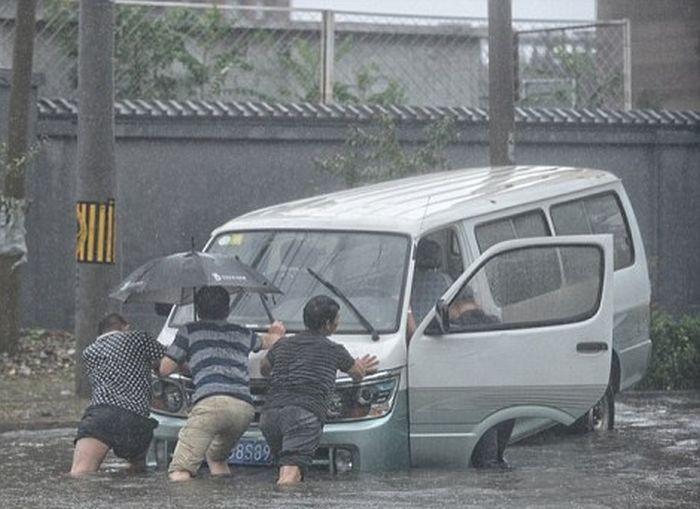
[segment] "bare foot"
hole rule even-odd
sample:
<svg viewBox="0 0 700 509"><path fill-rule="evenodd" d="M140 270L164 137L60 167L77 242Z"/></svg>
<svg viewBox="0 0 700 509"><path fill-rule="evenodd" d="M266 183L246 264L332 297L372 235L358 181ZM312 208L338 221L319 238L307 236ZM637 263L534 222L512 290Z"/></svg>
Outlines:
<svg viewBox="0 0 700 509"><path fill-rule="evenodd" d="M169 480L171 481L178 482L189 481L193 479L192 475L187 471L181 470L177 470L169 473Z"/></svg>
<svg viewBox="0 0 700 509"><path fill-rule="evenodd" d="M284 465L280 469L279 477L277 483L278 486L290 486L298 484L302 481L302 477L300 467L295 466Z"/></svg>

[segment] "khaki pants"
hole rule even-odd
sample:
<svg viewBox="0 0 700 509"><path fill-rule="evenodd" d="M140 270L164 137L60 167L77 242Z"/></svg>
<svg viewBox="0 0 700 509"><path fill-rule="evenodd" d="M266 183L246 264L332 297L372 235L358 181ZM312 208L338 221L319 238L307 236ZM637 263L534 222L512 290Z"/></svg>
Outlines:
<svg viewBox="0 0 700 509"><path fill-rule="evenodd" d="M205 458L215 461L224 461L228 458L232 448L247 429L254 416L254 407L250 404L231 396L221 395L208 397L195 404L189 415L185 426L180 430L172 461L169 467L169 472L178 471L187 471L194 476Z"/></svg>

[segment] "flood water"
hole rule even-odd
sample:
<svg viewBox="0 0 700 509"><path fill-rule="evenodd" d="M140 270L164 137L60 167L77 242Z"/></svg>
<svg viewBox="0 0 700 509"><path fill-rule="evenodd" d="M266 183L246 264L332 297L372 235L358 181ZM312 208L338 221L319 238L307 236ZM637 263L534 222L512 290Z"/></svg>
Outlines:
<svg viewBox="0 0 700 509"><path fill-rule="evenodd" d="M368 508L517 507L576 508L700 507L700 393L641 394L624 395L617 403L617 431L579 436L549 432L509 448L506 455L513 468L508 471L482 471L414 470L380 474L330 476L314 471L301 487L283 491L274 489L275 472L270 469L238 469L232 478L217 479L205 477L189 483L175 484L167 481L164 472L154 471L135 476L126 475L119 460L109 455L103 472L87 479L75 480L64 475L70 465L74 430L17 431L0 434L0 507L85 508L196 508L235 507L263 508L276 507L327 508L363 507Z"/></svg>

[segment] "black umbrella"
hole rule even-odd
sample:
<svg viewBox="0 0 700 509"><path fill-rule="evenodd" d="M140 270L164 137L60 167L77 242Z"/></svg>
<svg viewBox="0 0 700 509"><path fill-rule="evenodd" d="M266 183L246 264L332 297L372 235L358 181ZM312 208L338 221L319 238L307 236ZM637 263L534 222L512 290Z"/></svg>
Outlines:
<svg viewBox="0 0 700 509"><path fill-rule="evenodd" d="M230 292L248 292L261 294L261 299L269 318L273 319L262 293L283 293L261 274L235 257L194 251L188 251L154 259L136 269L109 296L124 303L155 302L173 304L185 304L193 302L193 297L197 288L205 286L222 286Z"/></svg>

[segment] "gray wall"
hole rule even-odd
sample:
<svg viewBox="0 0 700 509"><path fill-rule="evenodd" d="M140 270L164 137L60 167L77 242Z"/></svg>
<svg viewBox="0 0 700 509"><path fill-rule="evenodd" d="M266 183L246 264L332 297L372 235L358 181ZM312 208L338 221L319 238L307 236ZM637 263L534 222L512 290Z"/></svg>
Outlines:
<svg viewBox="0 0 700 509"><path fill-rule="evenodd" d="M314 171L313 159L339 149L350 121L272 118L259 119L233 118L117 118L118 220L119 265L123 276L151 257L189 248L191 235L201 247L212 228L241 213L268 205L340 188L342 184ZM608 169L622 178L636 212L651 264L655 303L677 312L700 307L700 228L696 227L700 211L700 130L615 124L608 126L575 125L518 125L517 163L565 164ZM75 283L74 246L75 229L74 206L76 140L76 117L43 116L36 131L47 140L29 179L28 192L33 199L28 220L30 260L24 271L25 324L31 326L72 328ZM460 141L447 149L453 167L479 166L487 163L486 125L482 123L459 124ZM424 124L405 120L400 133L408 144L420 138ZM145 309L129 307L128 311L145 324L154 325Z"/></svg>

